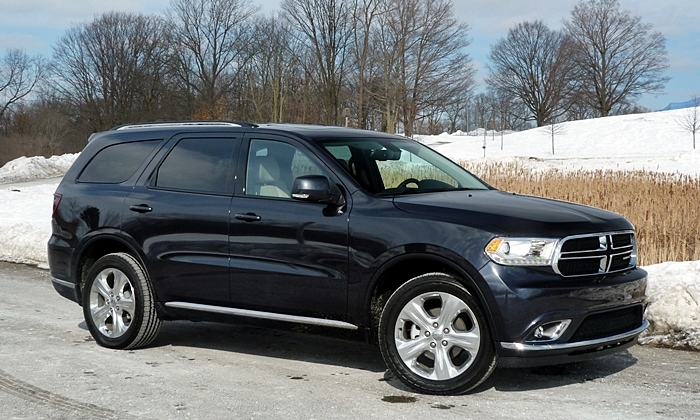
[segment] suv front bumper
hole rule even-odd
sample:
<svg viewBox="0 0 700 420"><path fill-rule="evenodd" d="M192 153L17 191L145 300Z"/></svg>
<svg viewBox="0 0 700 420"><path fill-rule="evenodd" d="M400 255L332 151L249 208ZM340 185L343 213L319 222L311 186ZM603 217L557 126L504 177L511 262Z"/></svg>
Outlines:
<svg viewBox="0 0 700 420"><path fill-rule="evenodd" d="M620 352L636 344L638 336L649 326L649 322L645 318L641 326L631 331L613 336L580 342L566 343L516 343L500 342L499 367L529 367L570 363L599 357L605 355Z"/></svg>
<svg viewBox="0 0 700 420"><path fill-rule="evenodd" d="M548 270L501 266L490 262L479 271L491 290L494 301L487 302L492 316L499 366L510 367L519 367L560 364L589 359L625 350L637 342L637 337L650 325L643 316L646 305L646 272L638 268L622 273L584 278L566 279ZM566 323L565 329L552 340L536 334L544 326L555 324L562 321Z"/></svg>

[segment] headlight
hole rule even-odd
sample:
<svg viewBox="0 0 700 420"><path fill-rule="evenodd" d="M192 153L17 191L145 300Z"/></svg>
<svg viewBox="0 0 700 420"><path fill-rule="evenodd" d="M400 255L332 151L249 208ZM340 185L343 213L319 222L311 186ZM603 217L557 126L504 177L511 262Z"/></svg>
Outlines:
<svg viewBox="0 0 700 420"><path fill-rule="evenodd" d="M548 238L502 238L498 237L491 240L485 249L486 254L496 263L506 265L531 266L547 266L552 265L554 254L559 240Z"/></svg>

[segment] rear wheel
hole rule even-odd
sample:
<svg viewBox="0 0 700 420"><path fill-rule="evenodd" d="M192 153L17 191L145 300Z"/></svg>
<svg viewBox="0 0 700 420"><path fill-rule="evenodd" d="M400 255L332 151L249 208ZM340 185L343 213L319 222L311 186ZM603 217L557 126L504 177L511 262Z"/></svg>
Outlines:
<svg viewBox="0 0 700 420"><path fill-rule="evenodd" d="M390 370L405 384L419 391L434 394L457 394L467 392L485 381L496 367L497 361L487 322L477 302L462 285L449 275L438 273L431 273L414 278L397 289L388 300L382 312L379 325L379 342L382 355Z"/></svg>
<svg viewBox="0 0 700 420"><path fill-rule="evenodd" d="M117 349L125 349L145 346L155 338L162 324L156 313L153 290L145 271L136 259L125 253L114 253L105 256L96 261L89 271L83 293L83 310L86 323L93 337L100 346Z"/></svg>

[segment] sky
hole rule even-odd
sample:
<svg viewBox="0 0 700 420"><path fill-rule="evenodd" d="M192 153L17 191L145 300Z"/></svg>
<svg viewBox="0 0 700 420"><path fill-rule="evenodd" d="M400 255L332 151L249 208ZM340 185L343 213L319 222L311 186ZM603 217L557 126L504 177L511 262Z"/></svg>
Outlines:
<svg viewBox="0 0 700 420"><path fill-rule="evenodd" d="M678 123L688 110L671 111L600 118L563 123L557 138L556 155L551 155L550 134L541 128L505 135L503 140L504 148L500 149L500 136L487 136L487 158L483 159L483 135L458 135L422 136L418 139L454 160L477 164L485 161L515 163L525 171L532 172L556 169L562 171L591 170L642 170L686 174L697 179L700 175L700 148L693 149L691 137ZM47 159L43 157L22 157L7 163L0 170L0 250L0 260L25 263L47 268L46 242L51 233L51 216L52 196L59 179L79 155L69 154ZM684 262L669 262L643 267L649 272L647 293L650 303L646 315L653 327L641 338L641 343L700 349L700 261Z"/></svg>
<svg viewBox="0 0 700 420"><path fill-rule="evenodd" d="M50 0L0 0L0 53L9 48L20 48L33 55L39 54L50 58L53 46L67 29L78 24L90 21L97 15L113 10L127 12L160 14L168 8L171 0ZM666 86L663 94L645 95L638 100L639 104L652 110L663 109L669 102L685 102L700 92L700 4L695 0L620 0L621 7L642 18L642 22L653 24L653 30L662 32L667 39L667 47L670 66L666 75L672 78ZM508 30L518 23L526 21L543 20L551 29L559 29L578 0L453 0L455 15L460 21L468 24L471 28L469 33L472 41L467 51L470 55L477 70L477 80L482 83L487 74L486 66L490 49L499 39L506 36ZM263 13L273 13L279 10L280 0L252 0L253 4L259 5Z"/></svg>

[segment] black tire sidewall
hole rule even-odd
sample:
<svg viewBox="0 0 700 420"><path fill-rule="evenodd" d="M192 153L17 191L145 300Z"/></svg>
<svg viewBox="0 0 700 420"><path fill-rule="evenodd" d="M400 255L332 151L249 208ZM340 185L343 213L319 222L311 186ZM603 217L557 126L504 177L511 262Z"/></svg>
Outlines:
<svg viewBox="0 0 700 420"><path fill-rule="evenodd" d="M489 326L481 308L478 303L467 290L452 277L442 274L430 274L414 278L397 289L388 300L381 315L379 326L379 342L382 355L391 371L404 383L417 390L433 394L457 394L466 392L482 383L494 369L496 361ZM398 316L407 303L418 295L430 292L443 292L451 294L464 301L470 308L479 325L480 333L480 347L474 362L465 372L455 378L443 381L435 381L424 378L410 370L404 363L397 352L394 336L394 329Z"/></svg>
<svg viewBox="0 0 700 420"><path fill-rule="evenodd" d="M140 275L129 262L127 258L132 258L124 254L109 254L99 259L90 269L86 278L86 282L83 293L83 309L85 321L91 334L98 344L104 347L116 349L121 349L125 348L135 340L144 318L144 299L142 286L141 282L147 280ZM111 338L102 334L92 320L90 309L90 297L92 288L95 280L98 274L108 268L114 268L123 272L128 278L131 283L136 299L135 313L131 323L128 328L126 333L117 338Z"/></svg>

